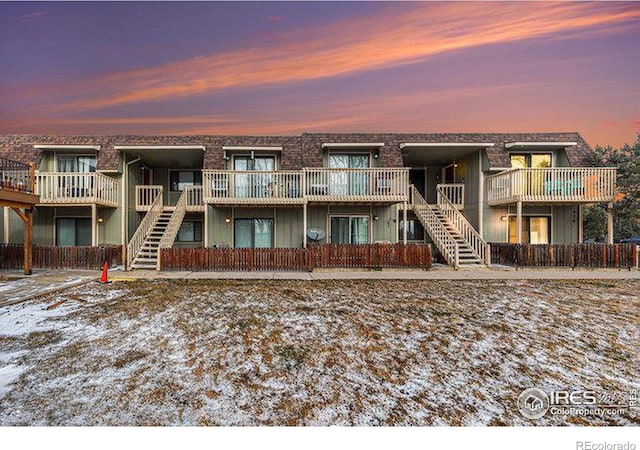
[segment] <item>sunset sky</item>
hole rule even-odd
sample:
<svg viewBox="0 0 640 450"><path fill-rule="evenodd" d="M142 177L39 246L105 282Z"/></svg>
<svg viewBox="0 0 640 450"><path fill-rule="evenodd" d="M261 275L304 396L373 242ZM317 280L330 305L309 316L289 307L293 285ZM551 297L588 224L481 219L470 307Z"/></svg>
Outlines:
<svg viewBox="0 0 640 450"><path fill-rule="evenodd" d="M4 3L0 3L0 133L103 134L294 134L302 132L467 132L580 131L592 145L632 143L640 129L640 2L528 3L495 2L321 3L298 2L186 3Z"/></svg>

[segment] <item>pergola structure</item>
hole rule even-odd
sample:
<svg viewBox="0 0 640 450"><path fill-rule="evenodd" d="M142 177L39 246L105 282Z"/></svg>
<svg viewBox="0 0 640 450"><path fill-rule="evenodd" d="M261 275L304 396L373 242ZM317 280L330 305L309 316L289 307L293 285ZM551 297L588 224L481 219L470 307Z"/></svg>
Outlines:
<svg viewBox="0 0 640 450"><path fill-rule="evenodd" d="M0 158L0 206L11 208L23 221L25 226L24 237L24 275L31 275L32 269L33 211L34 206L39 202L39 196L35 194L35 167L34 163L24 164L4 158Z"/></svg>

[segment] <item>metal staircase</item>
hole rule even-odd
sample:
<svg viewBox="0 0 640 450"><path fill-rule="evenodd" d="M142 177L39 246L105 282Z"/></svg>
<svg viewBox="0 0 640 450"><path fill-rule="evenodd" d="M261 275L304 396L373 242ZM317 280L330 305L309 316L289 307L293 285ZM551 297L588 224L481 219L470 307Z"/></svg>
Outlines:
<svg viewBox="0 0 640 450"><path fill-rule="evenodd" d="M411 194L413 210L416 216L420 221L440 252L444 256L448 263L456 268L463 267L482 267L487 266L490 255L489 246L469 223L448 198L438 187L438 205L428 204L417 190L412 185Z"/></svg>

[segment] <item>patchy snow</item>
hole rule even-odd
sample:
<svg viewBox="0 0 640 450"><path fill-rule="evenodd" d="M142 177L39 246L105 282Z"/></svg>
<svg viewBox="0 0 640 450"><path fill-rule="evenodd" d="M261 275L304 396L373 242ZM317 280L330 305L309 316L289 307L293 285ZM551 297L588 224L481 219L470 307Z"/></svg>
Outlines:
<svg viewBox="0 0 640 450"><path fill-rule="evenodd" d="M516 398L525 387L588 389L623 394L640 387L637 350L640 346L638 282L528 281L250 281L172 281L84 285L44 299L0 308L0 425L446 425L533 424L517 413ZM535 424L638 424L638 417L591 417L587 419L547 415Z"/></svg>

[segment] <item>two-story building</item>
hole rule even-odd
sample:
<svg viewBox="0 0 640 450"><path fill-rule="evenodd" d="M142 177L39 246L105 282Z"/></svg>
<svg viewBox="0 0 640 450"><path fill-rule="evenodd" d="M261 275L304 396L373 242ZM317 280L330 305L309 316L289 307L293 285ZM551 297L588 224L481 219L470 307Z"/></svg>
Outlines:
<svg viewBox="0 0 640 450"><path fill-rule="evenodd" d="M566 243L582 241L582 207L587 203L613 202L616 192L616 169L593 167L593 151L578 133L460 134L330 134L306 133L295 136L54 136L14 135L0 136L0 156L37 164L36 193L41 197L34 213L34 244L72 246L119 244L125 246L130 268L156 268L158 247L185 246L226 247L304 247L315 243L356 244L383 242L432 242L450 265L483 264L489 260L487 242ZM21 228L14 223L17 219L4 210L1 222L3 242L21 242Z"/></svg>

